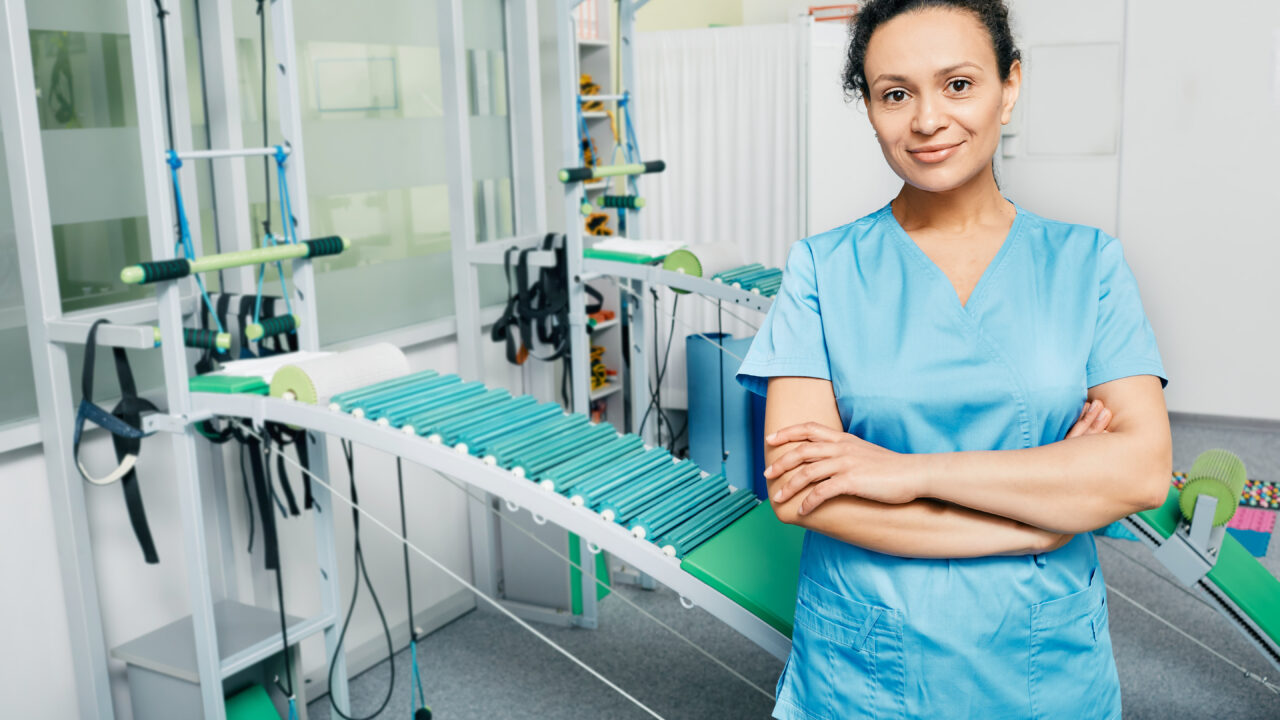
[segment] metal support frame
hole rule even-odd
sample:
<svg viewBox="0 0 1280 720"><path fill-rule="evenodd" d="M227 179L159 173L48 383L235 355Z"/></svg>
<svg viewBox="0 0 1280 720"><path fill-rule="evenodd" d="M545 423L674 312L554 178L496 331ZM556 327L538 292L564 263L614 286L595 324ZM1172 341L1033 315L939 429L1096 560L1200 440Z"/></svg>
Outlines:
<svg viewBox="0 0 1280 720"><path fill-rule="evenodd" d="M113 717L112 702L104 634L82 481L72 463L71 413L73 406L72 382L65 348L52 341L46 322L59 319L62 313L31 54L25 0L4 0L0 41L0 118L12 199L18 260L26 271L22 284L40 422L48 472L48 483L70 643L71 670L76 680L76 697L79 718L102 720Z"/></svg>

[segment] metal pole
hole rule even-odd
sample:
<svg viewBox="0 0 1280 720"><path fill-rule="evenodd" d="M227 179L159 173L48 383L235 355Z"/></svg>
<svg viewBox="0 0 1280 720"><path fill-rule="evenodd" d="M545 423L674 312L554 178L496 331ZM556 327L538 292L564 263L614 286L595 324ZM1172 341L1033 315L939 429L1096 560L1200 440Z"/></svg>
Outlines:
<svg viewBox="0 0 1280 720"><path fill-rule="evenodd" d="M299 238L311 238L303 145L303 136L296 65L297 53L293 21L295 15L291 0L271 0L271 17L273 50L277 75L277 110L281 135L293 152L286 165L294 218ZM318 575L323 615L335 619L341 616L342 601L338 579L337 552L335 541L333 504L329 493L324 487L313 487L315 510L313 521L316 535ZM295 312L301 317L302 325L298 330L300 350L319 351L320 345L315 276L311 261L304 258L293 262L293 287L295 295ZM324 631L326 657L333 660L333 681L329 691L337 707L348 713L350 708L346 656L337 652L340 628L334 621ZM307 437L312 471L322 477L328 477L328 456L324 436L308 432ZM281 218L282 224L291 218Z"/></svg>
<svg viewBox="0 0 1280 720"><path fill-rule="evenodd" d="M13 209L18 261L25 277L22 285L51 505L67 621L79 718L106 720L114 717L102 621L81 477L72 466L71 438L73 401L66 349L51 342L44 322L61 318L61 305L34 82L25 0L3 0L0 39L0 129L3 138Z"/></svg>
<svg viewBox="0 0 1280 720"><path fill-rule="evenodd" d="M178 157L184 160L237 158L269 156L276 156L277 150L274 146L264 148L226 149L195 150L178 152ZM291 152L291 148L286 147L282 148L287 155Z"/></svg>
<svg viewBox="0 0 1280 720"><path fill-rule="evenodd" d="M183 525L183 548L194 635L196 659L204 717L210 720L224 720L225 712L207 552L194 435L188 426L184 432L172 434L174 473ZM157 79L158 63L153 32L152 4L147 0L132 0L127 4L145 190L148 209L148 225L153 259L168 259L173 253L173 218L167 167L163 151L166 145L160 104L161 90ZM169 342L161 347L169 413L186 415L190 410L190 395L188 391L188 358L181 342ZM183 334L179 283L167 283L158 289L160 330L164 337L179 339Z"/></svg>

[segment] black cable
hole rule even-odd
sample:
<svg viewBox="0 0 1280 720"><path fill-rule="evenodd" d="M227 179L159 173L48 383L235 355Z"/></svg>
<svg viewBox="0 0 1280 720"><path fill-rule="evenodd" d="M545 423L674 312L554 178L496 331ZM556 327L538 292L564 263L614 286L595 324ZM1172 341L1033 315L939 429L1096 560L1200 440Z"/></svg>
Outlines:
<svg viewBox="0 0 1280 720"><path fill-rule="evenodd" d="M259 19L260 41L261 95L262 135L264 148L269 147L268 115L267 104L268 97L267 86L267 73L265 19L264 0L256 0ZM264 156L264 189L265 195L263 228L264 236L271 236L270 156Z"/></svg>
<svg viewBox="0 0 1280 720"><path fill-rule="evenodd" d="M650 413L656 407L658 411L657 420L658 428L657 439L660 446L661 426L664 421L667 425L668 431L672 433L669 450L674 446L675 438L679 436L674 432L674 426L662 408L661 403L660 390L668 366L676 321L676 312L678 308L679 294L674 297L672 308L672 320L669 330L667 344L661 366L658 365L659 331L657 322L658 314L658 295L656 290L651 289L654 302L654 349L655 371L657 378L656 384L650 383L650 394L649 403L636 434L642 434Z"/></svg>
<svg viewBox="0 0 1280 720"><path fill-rule="evenodd" d="M164 90L165 112L168 148L176 153L174 124L173 120L169 58L167 40L167 24L165 19L170 13L162 7L161 0L154 0L160 30L161 58ZM174 221L175 233L179 232L179 202L175 191L174 200Z"/></svg>
<svg viewBox="0 0 1280 720"><path fill-rule="evenodd" d="M239 458L246 503L249 526L248 552L252 553L255 531L255 523L252 503L249 482L249 473L246 468L245 463L245 453L246 447L244 443L240 442Z"/></svg>
<svg viewBox="0 0 1280 720"><path fill-rule="evenodd" d="M726 444L725 431L724 350L717 353L719 364L718 386L717 393L719 400L719 428L721 456L721 470L723 474L726 470L727 460L729 454ZM722 301L717 299L717 332L719 341L723 345L725 341L723 330L723 314Z"/></svg>
<svg viewBox="0 0 1280 720"><path fill-rule="evenodd" d="M353 534L354 575L355 579L352 597L329 668L328 678L330 706L344 720L371 720L380 714L387 706L394 691L395 676L393 643L387 620L377 595L368 576L367 567L364 561L360 537L358 503L358 496L354 471L353 447L350 441L342 440L341 444L346 462L350 480L350 496L352 508ZM354 612L362 578L368 588L382 625L387 646L390 677L386 696L378 708L372 714L362 717L349 716L337 707L332 691L333 677L338 655L342 650L349 625Z"/></svg>
<svg viewBox="0 0 1280 720"><path fill-rule="evenodd" d="M412 591L408 542L402 544L406 585L408 616L411 642L416 643L417 639L413 608ZM407 527L403 483L402 460L398 455L396 459L402 537L407 540Z"/></svg>

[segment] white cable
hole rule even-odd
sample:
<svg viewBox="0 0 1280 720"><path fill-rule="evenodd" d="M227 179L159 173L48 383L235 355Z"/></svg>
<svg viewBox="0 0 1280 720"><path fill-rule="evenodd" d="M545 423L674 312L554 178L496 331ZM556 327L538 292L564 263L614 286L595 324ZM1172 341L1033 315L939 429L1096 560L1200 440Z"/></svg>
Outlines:
<svg viewBox="0 0 1280 720"><path fill-rule="evenodd" d="M442 478L457 488L513 528L523 533L557 557L563 560L602 587L609 588L607 584L567 556L562 554L530 531L516 523L488 504L484 499L473 494L469 486L460 483L452 477L437 473ZM663 628L707 658L769 699L776 700L774 695L750 680L685 636L625 596L615 593L614 596ZM286 454L284 459L302 472L318 480L316 475Z"/></svg>
<svg viewBox="0 0 1280 720"><path fill-rule="evenodd" d="M662 716L657 713L571 653L520 618L476 587L455 573L446 566L380 521L373 515L337 491L323 479L295 462L293 464L350 507L363 515L371 522L382 529L438 568L447 575L504 614L534 635L653 717L663 720ZM265 439L254 431L247 431L265 443Z"/></svg>
<svg viewBox="0 0 1280 720"><path fill-rule="evenodd" d="M1245 677L1255 680L1275 693L1280 695L1280 687L1268 681L1266 677L1256 675L1243 666L1226 657L1203 642L1182 630L1153 611L1147 608L1112 585L1108 584L1108 589L1140 610L1194 643L1242 673Z"/></svg>

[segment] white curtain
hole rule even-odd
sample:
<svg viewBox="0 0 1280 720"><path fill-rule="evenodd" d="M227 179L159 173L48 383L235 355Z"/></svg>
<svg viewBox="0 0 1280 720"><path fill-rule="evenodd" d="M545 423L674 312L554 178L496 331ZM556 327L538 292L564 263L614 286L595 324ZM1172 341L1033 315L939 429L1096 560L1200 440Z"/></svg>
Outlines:
<svg viewBox="0 0 1280 720"><path fill-rule="evenodd" d="M642 158L665 160L666 172L642 177L641 192L648 202L642 214L643 238L677 240L690 245L736 243L746 261L781 268L790 245L802 236L803 214L800 198L802 28L794 25L756 26L642 33L636 39L636 91L634 95L634 121ZM696 331L716 332L718 314L714 303L692 295L680 299L667 374L662 385L664 406L686 407L684 337ZM736 307L726 309L746 319L746 324L725 313L724 330L739 337L754 334L764 315ZM664 291L658 322L662 345L656 350L664 352L674 294Z"/></svg>

